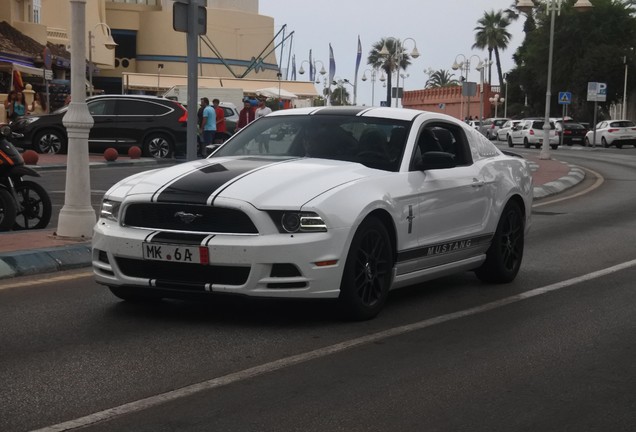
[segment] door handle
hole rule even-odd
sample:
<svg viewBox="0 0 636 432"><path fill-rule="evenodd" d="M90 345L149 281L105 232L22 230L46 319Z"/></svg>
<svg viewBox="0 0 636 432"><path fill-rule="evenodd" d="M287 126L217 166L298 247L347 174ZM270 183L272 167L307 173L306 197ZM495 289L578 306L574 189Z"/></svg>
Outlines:
<svg viewBox="0 0 636 432"><path fill-rule="evenodd" d="M485 185L485 182L483 180L479 180L475 178L473 180L472 186L476 188L479 188Z"/></svg>

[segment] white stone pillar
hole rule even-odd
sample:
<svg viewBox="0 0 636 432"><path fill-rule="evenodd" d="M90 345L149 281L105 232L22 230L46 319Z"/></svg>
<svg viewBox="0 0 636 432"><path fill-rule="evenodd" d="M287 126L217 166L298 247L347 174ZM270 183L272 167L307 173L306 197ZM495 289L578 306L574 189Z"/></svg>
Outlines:
<svg viewBox="0 0 636 432"><path fill-rule="evenodd" d="M65 202L60 212L57 233L59 237L75 238L79 239L92 237L93 229L96 222L96 216L91 204L91 194L88 149L88 140L89 132L94 122L88 110L86 102L86 81L85 77L86 63L86 31L85 18L86 0L70 0L71 6L71 101L68 110L63 119L63 123L67 130L68 140L67 171L66 177Z"/></svg>

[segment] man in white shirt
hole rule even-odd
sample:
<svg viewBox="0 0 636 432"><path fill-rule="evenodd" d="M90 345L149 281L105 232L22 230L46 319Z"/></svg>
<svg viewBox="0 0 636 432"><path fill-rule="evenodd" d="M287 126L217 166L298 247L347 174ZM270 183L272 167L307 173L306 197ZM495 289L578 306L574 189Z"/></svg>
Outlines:
<svg viewBox="0 0 636 432"><path fill-rule="evenodd" d="M257 110L256 108L255 112L255 120L257 120L261 117L265 116L273 111L265 105L266 98L262 96L258 100ZM263 134L258 138L259 150L260 153L269 153L269 137L267 134Z"/></svg>

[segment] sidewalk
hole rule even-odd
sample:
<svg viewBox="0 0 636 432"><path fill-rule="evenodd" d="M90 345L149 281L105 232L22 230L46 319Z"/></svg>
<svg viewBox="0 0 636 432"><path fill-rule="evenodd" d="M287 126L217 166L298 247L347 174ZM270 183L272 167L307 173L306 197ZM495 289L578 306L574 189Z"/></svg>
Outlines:
<svg viewBox="0 0 636 432"><path fill-rule="evenodd" d="M59 239L55 235L55 227L43 230L0 232L0 279L86 267L91 266L91 255L90 240ZM585 176L583 169L555 160L542 160L532 157L527 157L533 171L535 199L541 199L561 192L581 182ZM122 166L134 164L147 165L161 165L174 163L174 159L166 161L144 158L133 160L124 156L113 162L106 162L102 155L90 155L90 169ZM40 155L38 165L34 168L39 170L56 169L65 169L66 155Z"/></svg>

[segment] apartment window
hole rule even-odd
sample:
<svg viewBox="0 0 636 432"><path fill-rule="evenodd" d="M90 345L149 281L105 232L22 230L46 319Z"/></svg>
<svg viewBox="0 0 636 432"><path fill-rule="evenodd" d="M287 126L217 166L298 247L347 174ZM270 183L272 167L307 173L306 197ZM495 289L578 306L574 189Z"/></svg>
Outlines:
<svg viewBox="0 0 636 432"><path fill-rule="evenodd" d="M43 0L32 0L32 22L37 24L41 23L41 1Z"/></svg>

